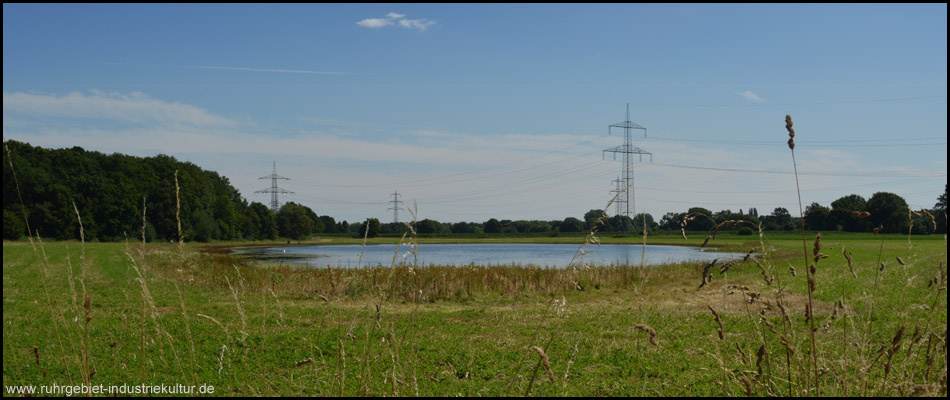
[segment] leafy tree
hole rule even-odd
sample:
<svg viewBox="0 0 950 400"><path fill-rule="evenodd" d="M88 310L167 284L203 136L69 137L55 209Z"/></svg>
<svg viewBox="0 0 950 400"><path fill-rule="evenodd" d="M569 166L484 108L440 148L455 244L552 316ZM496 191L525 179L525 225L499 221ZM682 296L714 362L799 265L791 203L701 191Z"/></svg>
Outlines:
<svg viewBox="0 0 950 400"><path fill-rule="evenodd" d="M333 217L325 215L319 217L320 220L324 227L323 232L328 234L339 233L338 230L337 225Z"/></svg>
<svg viewBox="0 0 950 400"><path fill-rule="evenodd" d="M276 216L277 226L279 235L297 240L302 240L307 238L312 234L314 227L314 222L308 214L309 209L293 202L288 202L281 207Z"/></svg>
<svg viewBox="0 0 950 400"><path fill-rule="evenodd" d="M601 222L598 226L598 231L604 231L608 226L603 222L607 220L607 216L603 210L597 209L592 209L584 214L585 230L589 230L593 228L596 221L602 218Z"/></svg>
<svg viewBox="0 0 950 400"><path fill-rule="evenodd" d="M374 218L369 218L359 226L358 233L358 237L364 237L373 238L378 236L380 228L380 223L378 219Z"/></svg>
<svg viewBox="0 0 950 400"><path fill-rule="evenodd" d="M501 224L497 219L492 218L485 222L484 227L484 233L501 233L503 228Z"/></svg>
<svg viewBox="0 0 950 400"><path fill-rule="evenodd" d="M213 217L204 210L194 214L194 220L192 224L192 230L190 235L186 235L186 237L200 242L206 242L216 237L219 233L218 228Z"/></svg>
<svg viewBox="0 0 950 400"><path fill-rule="evenodd" d="M822 206L819 203L815 202L805 208L804 215L805 225L807 230L825 230L834 229L834 224L831 219L830 214L830 209L826 207Z"/></svg>
<svg viewBox="0 0 950 400"><path fill-rule="evenodd" d="M909 222L908 218L909 208L905 200L901 197L893 193L885 192L877 192L867 201L867 211L871 214L868 218L873 226L883 226L885 231L889 233L906 232L909 226Z"/></svg>
<svg viewBox="0 0 950 400"><path fill-rule="evenodd" d="M237 238L237 233L235 224L236 216L231 200L225 195L221 194L216 197L214 205L213 216L218 226L219 238L224 240L228 240Z"/></svg>
<svg viewBox="0 0 950 400"><path fill-rule="evenodd" d="M861 217L860 212L867 211L867 202L861 195L854 194L839 198L831 203L830 217L836 227L848 232L865 232L869 230L869 223L867 217Z"/></svg>
<svg viewBox="0 0 950 400"><path fill-rule="evenodd" d="M642 235L644 227L645 226L648 234L654 231L658 228L658 224L654 220L651 214L645 213L641 213L636 215L633 219L633 229L635 234Z"/></svg>
<svg viewBox="0 0 950 400"><path fill-rule="evenodd" d="M659 225L660 228L666 230L679 230L681 222L685 214L686 213L681 213L667 212L661 219Z"/></svg>
<svg viewBox="0 0 950 400"><path fill-rule="evenodd" d="M437 233L439 229L439 224L437 221L429 219L424 219L417 222L415 228L417 233L424 234L430 234Z"/></svg>
<svg viewBox="0 0 950 400"><path fill-rule="evenodd" d="M945 184L945 192L938 197L938 200L934 207L935 210L941 212L946 212L947 208L947 184Z"/></svg>
<svg viewBox="0 0 950 400"><path fill-rule="evenodd" d="M578 219L573 217L567 217L559 226L559 232L580 232L584 231L584 223Z"/></svg>
<svg viewBox="0 0 950 400"><path fill-rule="evenodd" d="M529 221L520 220L514 221L509 224L509 228L518 233L526 233L530 231L531 227L531 223Z"/></svg>
<svg viewBox="0 0 950 400"><path fill-rule="evenodd" d="M552 231L552 227L550 223L546 221L531 221L529 225L528 231L532 233L546 233Z"/></svg>
<svg viewBox="0 0 950 400"><path fill-rule="evenodd" d="M19 214L7 210L3 210L3 238L7 240L16 240L23 236L25 231L25 225L23 219Z"/></svg>
<svg viewBox="0 0 950 400"><path fill-rule="evenodd" d="M255 215L247 219L254 221L257 225L257 235L254 239L267 239L271 240L276 239L278 233L275 214L271 210L261 203L257 202L252 202L248 208L248 214Z"/></svg>
<svg viewBox="0 0 950 400"><path fill-rule="evenodd" d="M609 218L609 224L612 232L630 234L634 229L633 222L631 218L624 215L616 215Z"/></svg>
<svg viewBox="0 0 950 400"><path fill-rule="evenodd" d="M796 224L788 210L782 207L776 207L772 214L763 218L763 229L770 230L795 230Z"/></svg>
<svg viewBox="0 0 950 400"><path fill-rule="evenodd" d="M687 210L687 214L702 214L707 217L699 216L688 222L685 229L688 231L710 231L714 229L716 225L713 220L709 219L713 217L713 213L709 210L699 207L693 207ZM676 230L679 230L681 220L677 222Z"/></svg>
<svg viewBox="0 0 950 400"><path fill-rule="evenodd" d="M325 227L322 221L313 210L308 207L300 205L305 208L304 209L307 215L313 223L313 227L310 233L320 233L324 232Z"/></svg>
<svg viewBox="0 0 950 400"><path fill-rule="evenodd" d="M145 234L145 238L144 238L147 243L150 243L157 238L157 233L155 227L149 222L147 222L146 225Z"/></svg>
<svg viewBox="0 0 950 400"><path fill-rule="evenodd" d="M947 233L947 186L945 183L945 192L939 196L933 210L931 212L935 219L937 226L936 233L940 233L944 234Z"/></svg>
<svg viewBox="0 0 950 400"><path fill-rule="evenodd" d="M478 233L480 227L479 224L463 222L460 222L453 224L451 228L451 232L457 234L469 234Z"/></svg>

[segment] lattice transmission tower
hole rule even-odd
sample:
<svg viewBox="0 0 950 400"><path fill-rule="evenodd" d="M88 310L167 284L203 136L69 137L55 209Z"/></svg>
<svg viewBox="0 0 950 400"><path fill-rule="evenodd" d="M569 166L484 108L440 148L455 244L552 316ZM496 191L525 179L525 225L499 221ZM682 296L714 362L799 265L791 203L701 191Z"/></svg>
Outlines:
<svg viewBox="0 0 950 400"><path fill-rule="evenodd" d="M276 170L276 162L274 162L272 175L265 176L258 179L260 180L267 179L271 179L271 187L255 191L255 193L271 193L271 200L270 207L275 212L279 211L278 194L293 194L295 193L278 187L277 182L279 180L290 180L290 178L277 175Z"/></svg>
<svg viewBox="0 0 950 400"><path fill-rule="evenodd" d="M625 191L623 184L623 180L618 177L618 178L610 182L616 185L616 188L610 191L612 197L618 197L614 202L616 210L615 215L619 215L625 210L624 205L627 202L619 197L623 196L617 196L617 193L624 193Z"/></svg>
<svg viewBox="0 0 950 400"><path fill-rule="evenodd" d="M400 208L399 205L403 202L398 199L400 195L397 191L393 191L395 192L391 195L394 199L388 202L394 205L387 210L393 210L394 214L393 223L399 223L398 212Z"/></svg>
<svg viewBox="0 0 950 400"><path fill-rule="evenodd" d="M610 192L613 193L620 193L616 201L617 205L617 215L624 215L631 218L636 216L635 203L634 178L632 163L634 162L634 155L638 156L642 163L644 155L649 155L650 162L652 162L652 153L646 151L632 144L632 132L635 130L643 130L645 138L647 137L646 128L640 125L630 121L629 104L627 104L626 121L614 124L608 126L608 133L611 134L615 128L624 130L624 141L623 145L603 150L603 154L612 153L616 161L617 154L622 154L622 158L623 164L621 168L621 177L612 183L618 183L618 188Z"/></svg>

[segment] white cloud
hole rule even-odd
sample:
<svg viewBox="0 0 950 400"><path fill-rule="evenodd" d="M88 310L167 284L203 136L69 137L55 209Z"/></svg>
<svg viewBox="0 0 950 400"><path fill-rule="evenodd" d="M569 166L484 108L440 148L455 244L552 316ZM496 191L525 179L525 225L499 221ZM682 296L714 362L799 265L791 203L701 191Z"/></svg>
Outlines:
<svg viewBox="0 0 950 400"><path fill-rule="evenodd" d="M394 25L409 29L416 29L421 32L426 30L431 26L435 25L436 21L425 19L404 19L405 14L391 12L384 18L368 18L357 22L357 25L364 27L377 29L392 25Z"/></svg>
<svg viewBox="0 0 950 400"><path fill-rule="evenodd" d="M238 125L233 121L210 113L200 108L185 104L167 102L152 98L137 91L127 95L113 92L108 93L94 90L87 94L75 92L59 96L54 94L37 94L17 92L11 93L3 91L3 104L4 116L9 112L16 112L28 116L93 119L102 119L143 124L156 124L168 126L184 125L198 127L232 127Z"/></svg>
<svg viewBox="0 0 950 400"><path fill-rule="evenodd" d="M421 30L419 31L424 31L430 26L434 25L436 22L424 19L412 20L401 19L399 22L400 26L408 28L413 28Z"/></svg>
<svg viewBox="0 0 950 400"><path fill-rule="evenodd" d="M368 18L357 22L358 25L369 28L381 28L393 24L393 20L389 19L372 18Z"/></svg>
<svg viewBox="0 0 950 400"><path fill-rule="evenodd" d="M767 101L756 94L748 90L746 90L746 91L738 93L741 96L756 102L763 103Z"/></svg>

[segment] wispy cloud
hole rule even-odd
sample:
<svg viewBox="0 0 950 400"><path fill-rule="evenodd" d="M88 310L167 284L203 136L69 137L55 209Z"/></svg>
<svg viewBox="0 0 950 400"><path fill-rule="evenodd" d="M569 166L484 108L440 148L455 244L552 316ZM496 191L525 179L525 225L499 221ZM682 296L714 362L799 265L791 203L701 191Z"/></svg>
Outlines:
<svg viewBox="0 0 950 400"><path fill-rule="evenodd" d="M421 31L425 31L428 27L434 25L436 21L425 20L427 19L421 19L411 20L401 19L399 21L399 25L406 28L412 28L417 29Z"/></svg>
<svg viewBox="0 0 950 400"><path fill-rule="evenodd" d="M6 121L7 113L17 113L28 116L63 118L100 119L151 125L207 127L232 127L238 124L230 119L214 115L203 109L186 104L166 102L138 92L126 94L93 90L87 94L75 92L62 95L13 92L3 92L3 110Z"/></svg>
<svg viewBox="0 0 950 400"><path fill-rule="evenodd" d="M217 66L188 66L191 68L201 69L222 70L244 71L259 72L289 73L306 74L318 74L341 75L349 75L352 73L342 72L319 71L307 70L274 69L261 68L241 67Z"/></svg>
<svg viewBox="0 0 950 400"><path fill-rule="evenodd" d="M384 18L368 18L357 22L358 25L369 28L381 28L389 25L393 25L393 20Z"/></svg>
<svg viewBox="0 0 950 400"><path fill-rule="evenodd" d="M739 95L750 100L761 103L765 103L767 101L756 94L748 90L744 91L737 94Z"/></svg>
<svg viewBox="0 0 950 400"><path fill-rule="evenodd" d="M404 19L406 15L394 12L389 12L385 18L368 18L357 22L356 24L363 27L376 29L388 26L397 26L409 29L416 29L421 32L426 30L431 26L435 25L436 21L425 19Z"/></svg>

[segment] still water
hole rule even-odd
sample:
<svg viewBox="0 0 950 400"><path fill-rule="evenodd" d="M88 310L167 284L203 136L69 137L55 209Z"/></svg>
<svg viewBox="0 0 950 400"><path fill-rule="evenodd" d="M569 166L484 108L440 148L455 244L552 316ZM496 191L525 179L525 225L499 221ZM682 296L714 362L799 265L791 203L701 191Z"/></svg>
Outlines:
<svg viewBox="0 0 950 400"><path fill-rule="evenodd" d="M423 266L433 265L462 266L473 264L480 265L511 265L567 268L578 249L578 245L568 244L422 244L418 250L418 265ZM303 265L316 268L324 268L328 265L339 268L390 266L396 256L396 265L402 263L413 264L414 258L409 246L403 245L396 254L396 245L366 245L360 260L361 245L338 245L334 246L302 246L234 248L234 254L267 264L282 264ZM660 265L684 262L707 262L717 259L724 261L744 257L739 253L725 253L695 247L648 245L645 252L645 265ZM592 266L626 265L640 266L642 245L589 245L582 248L588 253L575 259L575 266L584 262Z"/></svg>

